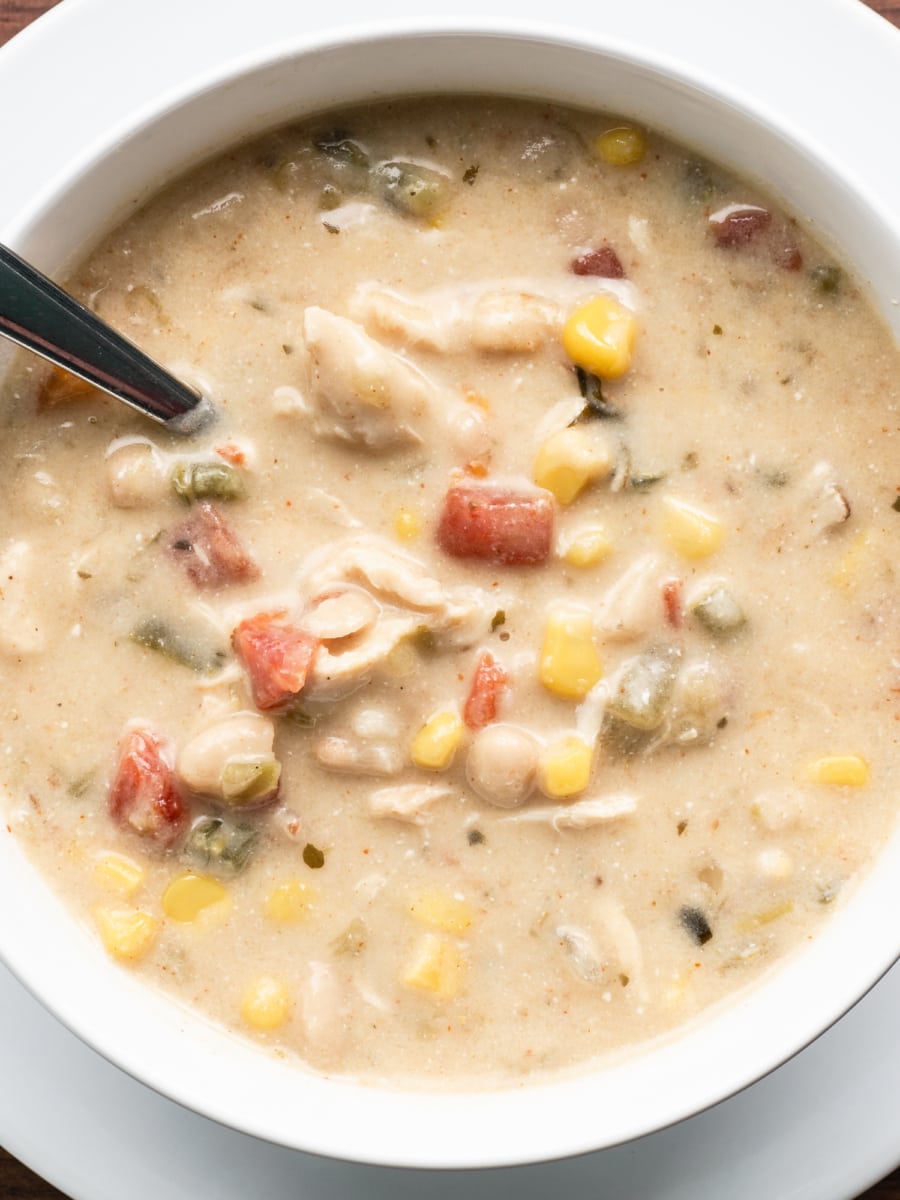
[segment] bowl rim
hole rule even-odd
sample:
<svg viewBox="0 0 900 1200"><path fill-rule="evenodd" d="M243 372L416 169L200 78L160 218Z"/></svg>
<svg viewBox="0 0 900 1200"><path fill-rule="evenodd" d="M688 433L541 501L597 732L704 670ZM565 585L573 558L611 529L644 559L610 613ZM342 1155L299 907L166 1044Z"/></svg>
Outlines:
<svg viewBox="0 0 900 1200"><path fill-rule="evenodd" d="M300 33L291 43L254 51L244 59L232 60L168 92L120 122L52 176L30 210L9 226L14 246L46 218L75 179L88 174L122 142L167 119L205 94L288 61L350 44L442 38L493 38L521 43L551 44L616 59L630 68L676 80L685 89L733 107L794 153L813 161L816 170L853 195L857 205L868 210L875 223L899 236L892 214L812 139L802 135L759 103L692 67L685 72L676 60L580 29L548 23L497 24L496 19L455 23L432 19L421 22L374 22L315 37ZM567 1139L557 1136L551 1149L530 1130L526 1147L509 1144L504 1152L455 1152L445 1158L420 1146L404 1155L383 1143L371 1143L367 1153L357 1154L340 1139L310 1145L289 1135L273 1136L271 1128L236 1119L224 1103L198 1105L184 1088L174 1092L163 1059L151 1064L123 1053L107 1030L87 1035L67 995L47 998L45 987L35 987L24 942L10 954L6 936L0 930L0 953L10 968L50 1011L87 1043L156 1090L227 1125L296 1148L361 1161L406 1166L479 1167L541 1161L613 1145L686 1118L768 1073L807 1044L851 1007L897 961L900 946L875 957L863 986L844 987L805 1040L780 1044L749 1077L667 1119L626 1131L614 1141L597 1140L596 1132L582 1128ZM556 1085L537 1081L520 1090L504 1089L501 1115L508 1120L511 1108L523 1109L510 1099L524 1093L554 1093ZM444 1094L435 1121L460 1119L459 1096ZM584 1097L584 1089L567 1080L560 1086ZM383 1094L380 1089L353 1084L353 1091ZM498 1113L497 1103L489 1100L484 1107ZM736 1002L739 1009L748 1007L743 1000ZM471 1091L462 1098L472 1103Z"/></svg>

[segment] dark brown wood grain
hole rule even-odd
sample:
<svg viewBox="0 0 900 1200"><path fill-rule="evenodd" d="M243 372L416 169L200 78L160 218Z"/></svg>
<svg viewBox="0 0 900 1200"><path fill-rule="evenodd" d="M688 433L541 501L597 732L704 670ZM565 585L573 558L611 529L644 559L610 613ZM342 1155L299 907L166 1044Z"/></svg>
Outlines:
<svg viewBox="0 0 900 1200"><path fill-rule="evenodd" d="M0 1147L0 1200L67 1200L62 1193L43 1181ZM54 6L60 0L0 0L0 45L2 45L32 21ZM860 1200L900 1200L900 1168L891 1175L866 1193ZM900 0L864 0L872 9L880 13L900 29Z"/></svg>

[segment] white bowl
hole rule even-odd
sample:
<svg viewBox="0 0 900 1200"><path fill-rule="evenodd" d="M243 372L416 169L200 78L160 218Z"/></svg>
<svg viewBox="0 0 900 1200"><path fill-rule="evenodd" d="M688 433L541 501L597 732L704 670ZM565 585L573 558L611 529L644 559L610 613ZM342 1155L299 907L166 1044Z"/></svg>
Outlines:
<svg viewBox="0 0 900 1200"><path fill-rule="evenodd" d="M9 836L0 841L0 903L18 919L0 924L0 956L45 1005L98 1051L166 1096L232 1127L291 1147L365 1162L424 1167L473 1167L542 1161L617 1144L680 1120L737 1091L780 1064L834 1022L890 967L900 952L900 832L885 849L872 872L823 933L754 990L719 1008L679 1035L601 1069L558 1081L485 1092L406 1092L319 1077L291 1069L148 989L109 961L93 936L73 921ZM292 117L345 103L404 93L466 90L548 97L564 102L624 112L747 174L761 177L855 263L887 318L899 329L891 282L900 278L900 227L818 148L753 102L662 59L604 43L597 34L558 33L508 22L489 28L369 30L323 42L301 37L272 54L197 78L181 93L166 96L88 149L2 233L22 254L55 273L86 252L96 236L187 165L234 140Z"/></svg>

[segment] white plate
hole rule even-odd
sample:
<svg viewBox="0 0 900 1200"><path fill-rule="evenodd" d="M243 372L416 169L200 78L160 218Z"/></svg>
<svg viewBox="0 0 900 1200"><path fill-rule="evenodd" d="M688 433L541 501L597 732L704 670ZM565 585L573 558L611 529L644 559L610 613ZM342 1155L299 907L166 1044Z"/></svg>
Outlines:
<svg viewBox="0 0 900 1200"><path fill-rule="evenodd" d="M889 1172L900 1158L900 969L899 965L844 1019L805 1051L755 1086L690 1121L619 1148L558 1163L490 1171L440 1173L368 1167L327 1160L280 1148L223 1128L164 1099L110 1065L67 1031L0 968L0 1010L4 1015L0 1054L0 1139L7 1148L75 1200L245 1200L259 1196L269 1200L422 1200L474 1200L600 1197L617 1200L848 1200Z"/></svg>
<svg viewBox="0 0 900 1200"><path fill-rule="evenodd" d="M564 1164L428 1179L435 1197L494 1195L511 1182L522 1196L545 1196L553 1190L634 1197L832 1198L850 1197L900 1161L900 1129L896 1098L900 1076L900 975L896 969L860 1007L814 1046L756 1087L703 1116L632 1145ZM422 1175L331 1163L267 1146L188 1114L112 1069L53 1021L4 973L0 991L7 1019L0 1033L0 1059L5 1079L18 1081L0 1100L0 1141L79 1200L119 1199L125 1187L136 1199L252 1195L313 1198L419 1194ZM326 6L307 7L294 0L254 0L238 18L224 15L220 0L67 0L0 52L0 111L4 112L4 185L0 193L0 231L84 147L159 91L177 88L188 76L272 45L299 28L317 31L372 21L370 0L343 0L338 17ZM900 200L900 162L884 148L884 114L896 112L900 93L900 37L854 0L757 0L739 10L721 0L570 0L564 20L601 29L611 38L666 53L751 93L814 139L826 141L863 185L887 206ZM852 95L840 86L840 62L849 57L865 62L867 90ZM381 0L378 17L386 23L409 14L421 22L421 0ZM451 22L483 22L492 15L482 0L455 0ZM516 0L514 13L523 22L547 20L546 0ZM28 110L27 135L13 115Z"/></svg>

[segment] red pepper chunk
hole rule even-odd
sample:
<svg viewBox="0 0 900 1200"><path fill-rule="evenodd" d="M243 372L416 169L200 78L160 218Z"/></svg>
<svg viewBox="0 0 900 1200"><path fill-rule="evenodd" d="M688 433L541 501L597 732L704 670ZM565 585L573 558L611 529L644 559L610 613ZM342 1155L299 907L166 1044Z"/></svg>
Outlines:
<svg viewBox="0 0 900 1200"><path fill-rule="evenodd" d="M259 577L259 569L223 516L212 503L203 502L196 505L188 518L169 533L168 550L182 566L193 583L199 587L217 588L227 584L249 582Z"/></svg>
<svg viewBox="0 0 900 1200"><path fill-rule="evenodd" d="M548 492L538 491L520 493L507 489L463 485L450 488L445 498L437 532L438 545L449 555L459 558L473 558L505 566L533 565L543 563L549 556L552 543L554 515L552 498Z"/></svg>
<svg viewBox="0 0 900 1200"><path fill-rule="evenodd" d="M625 272L622 263L614 249L606 244L595 249L584 252L575 258L570 265L574 274L581 276L590 276L617 279L624 278Z"/></svg>
<svg viewBox="0 0 900 1200"><path fill-rule="evenodd" d="M663 604L666 621L671 627L676 629L681 628L683 620L681 592L682 592L682 581L673 579L666 582L662 588Z"/></svg>
<svg viewBox="0 0 900 1200"><path fill-rule="evenodd" d="M160 742L149 729L130 729L121 743L119 761L108 795L108 811L118 824L163 846L171 846L181 833L187 817L187 807L177 788L174 770L164 758Z"/></svg>
<svg viewBox="0 0 900 1200"><path fill-rule="evenodd" d="M709 225L717 246L724 248L733 248L747 245L771 224L771 213L767 209L754 205L731 204L709 216Z"/></svg>
<svg viewBox="0 0 900 1200"><path fill-rule="evenodd" d="M469 694L464 707L463 718L467 727L473 730L479 730L495 720L497 716L500 698L509 678L505 669L495 660L490 652L484 652L476 667Z"/></svg>
<svg viewBox="0 0 900 1200"><path fill-rule="evenodd" d="M304 687L320 643L318 639L305 631L282 621L283 613L262 613L241 622L232 633L232 645L248 673L255 704L261 710L266 711L282 707L298 696Z"/></svg>

